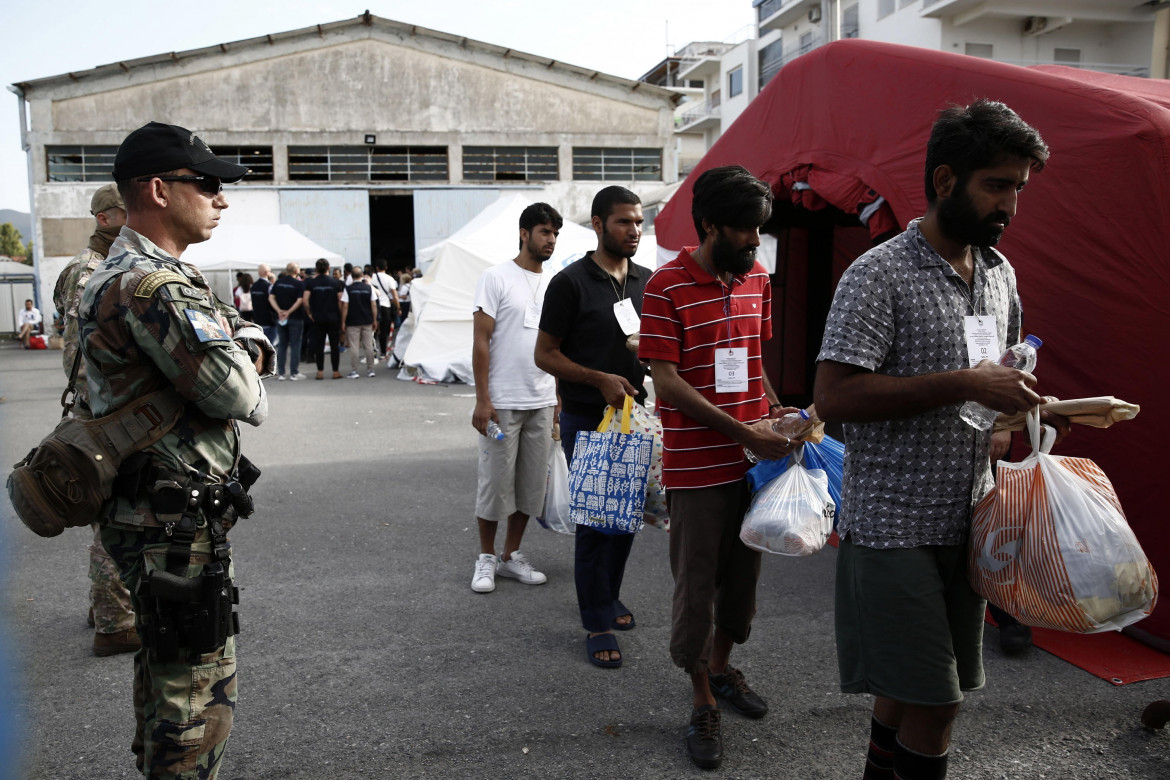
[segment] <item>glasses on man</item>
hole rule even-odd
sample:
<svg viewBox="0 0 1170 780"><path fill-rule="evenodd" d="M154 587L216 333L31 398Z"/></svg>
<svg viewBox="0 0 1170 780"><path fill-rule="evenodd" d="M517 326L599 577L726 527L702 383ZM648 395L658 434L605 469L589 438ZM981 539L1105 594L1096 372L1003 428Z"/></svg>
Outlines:
<svg viewBox="0 0 1170 780"><path fill-rule="evenodd" d="M158 179L162 181L179 181L195 183L204 193L212 197L218 196L222 192L223 188L222 181L217 177L201 175L171 175L169 176L159 176L143 177L135 179L136 182L149 182L154 179Z"/></svg>

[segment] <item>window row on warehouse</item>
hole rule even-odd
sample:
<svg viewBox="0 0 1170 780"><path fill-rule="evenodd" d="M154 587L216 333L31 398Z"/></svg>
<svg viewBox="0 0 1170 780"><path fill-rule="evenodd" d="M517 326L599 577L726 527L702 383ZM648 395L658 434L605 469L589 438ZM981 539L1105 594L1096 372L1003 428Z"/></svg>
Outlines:
<svg viewBox="0 0 1170 780"><path fill-rule="evenodd" d="M368 182L391 181L414 182L450 182L448 149L444 146L288 146L288 180L295 182ZM466 181L555 181L561 178L557 147L537 146L463 146L462 151L462 179ZM591 181L661 181L663 177L661 148L573 147L571 179ZM46 147L48 182L109 181L117 146L63 145ZM269 146L212 146L216 156L250 168L249 181L274 181L273 147Z"/></svg>

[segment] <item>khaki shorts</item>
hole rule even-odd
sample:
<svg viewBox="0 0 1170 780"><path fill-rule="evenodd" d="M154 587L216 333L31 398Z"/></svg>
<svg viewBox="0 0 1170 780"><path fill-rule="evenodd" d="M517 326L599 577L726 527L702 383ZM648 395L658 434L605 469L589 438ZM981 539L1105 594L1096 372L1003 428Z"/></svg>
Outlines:
<svg viewBox="0 0 1170 780"><path fill-rule="evenodd" d="M475 517L494 522L503 522L516 511L531 517L538 516L543 510L545 496L554 407L550 407L532 410L496 410L500 427L506 437L499 441L476 434L480 449L478 465L478 484Z"/></svg>
<svg viewBox="0 0 1170 780"><path fill-rule="evenodd" d="M862 547L842 539L837 557L835 623L841 690L846 693L868 693L906 703L930 706L953 705L963 700L962 692L983 687L982 638L986 602L970 587L967 577L967 545L877 549Z"/></svg>

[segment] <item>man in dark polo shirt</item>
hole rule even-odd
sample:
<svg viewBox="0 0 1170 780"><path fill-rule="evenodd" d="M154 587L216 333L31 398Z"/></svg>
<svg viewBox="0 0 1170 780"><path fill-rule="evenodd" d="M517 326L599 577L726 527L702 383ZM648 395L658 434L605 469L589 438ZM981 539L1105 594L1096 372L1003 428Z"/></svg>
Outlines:
<svg viewBox="0 0 1170 780"><path fill-rule="evenodd" d="M760 227L771 216L771 188L738 165L706 170L694 183L692 214L701 245L687 248L653 275L646 286L639 355L650 362L663 425L663 476L671 519L670 560L675 583L670 650L673 662L691 676L693 705L686 741L687 752L698 767L716 768L722 759L721 718L717 698L748 718L761 718L768 712L766 702L747 685L743 673L729 664L732 645L747 642L753 618L761 555L740 541L739 531L750 502L745 447L762 458L779 459L790 453L794 442L772 430L769 418L797 410L782 407L762 368L762 343L771 338L771 294L768 274L755 260Z"/></svg>
<svg viewBox="0 0 1170 780"><path fill-rule="evenodd" d="M320 380L324 379L324 345L327 336L330 344L330 357L333 379L340 379L339 363L341 350L340 338L341 324L341 301L343 286L341 281L333 278L330 274L330 265L328 260L321 258L315 262L316 275L305 283L304 304L311 322L311 345L317 368L315 379Z"/></svg>
<svg viewBox="0 0 1170 780"><path fill-rule="evenodd" d="M360 346L366 361L367 376L375 377L374 362L373 331L377 326L377 302L371 286L365 281L363 269L355 264L351 271L352 281L341 294L342 335L347 341L350 354L351 370L346 376L352 379L360 378L358 350Z"/></svg>
<svg viewBox="0 0 1170 780"><path fill-rule="evenodd" d="M612 185L601 190L592 201L592 225L598 237L598 247L551 279L545 297L534 356L537 367L559 379L561 443L571 463L577 432L597 429L608 403L620 409L627 394L640 403L645 401L644 371L628 341L637 333L644 287L651 272L630 260L638 248L643 220L640 198L628 189ZM588 657L596 666L620 667L622 658L613 631L634 628L634 616L618 599L625 567L635 536L631 534L608 535L584 525L576 526L575 579L582 624L588 633Z"/></svg>

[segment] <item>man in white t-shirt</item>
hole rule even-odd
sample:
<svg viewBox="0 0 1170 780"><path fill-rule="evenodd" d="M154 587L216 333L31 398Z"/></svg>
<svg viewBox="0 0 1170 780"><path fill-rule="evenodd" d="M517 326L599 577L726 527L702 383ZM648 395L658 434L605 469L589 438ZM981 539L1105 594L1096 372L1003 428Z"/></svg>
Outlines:
<svg viewBox="0 0 1170 780"><path fill-rule="evenodd" d="M552 255L563 220L549 204L535 203L523 210L519 222L519 253L514 259L484 271L478 282L474 303L472 360L477 400L471 423L481 435L476 510L481 549L471 587L478 594L494 591L496 573L532 585L544 584L547 578L529 563L519 549L529 517L543 510L549 452L557 402L555 378L536 367L533 357L544 296L551 273L543 273L543 265ZM507 527L502 557L494 554L497 525L506 519Z"/></svg>
<svg viewBox="0 0 1170 780"><path fill-rule="evenodd" d="M18 320L19 329L18 333L18 337L25 349L29 349L29 342L32 335L36 334L38 326L42 323L42 316L39 310L35 308L31 299L25 301L25 308L20 310Z"/></svg>

